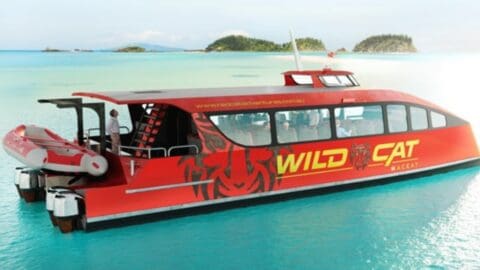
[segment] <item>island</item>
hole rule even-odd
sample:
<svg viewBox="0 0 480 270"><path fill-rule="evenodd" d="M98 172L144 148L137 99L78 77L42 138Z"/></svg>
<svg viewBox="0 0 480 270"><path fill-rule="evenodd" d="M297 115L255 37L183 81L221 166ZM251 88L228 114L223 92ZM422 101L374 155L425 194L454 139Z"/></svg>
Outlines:
<svg viewBox="0 0 480 270"><path fill-rule="evenodd" d="M260 52L283 51L289 51L292 49L291 42L280 44L275 43L271 41L243 36L239 35L230 35L216 40L212 43L206 47L205 51L209 52L214 51L220 52L225 51L251 51ZM306 37L308 38L304 38L296 39L297 46L299 50L306 51L324 51L325 47L322 41L317 39Z"/></svg>
<svg viewBox="0 0 480 270"><path fill-rule="evenodd" d="M142 52L146 52L146 49L142 47L138 46L128 46L126 47L120 48L115 50L115 52L129 52L127 53L133 52L137 53Z"/></svg>
<svg viewBox="0 0 480 270"><path fill-rule="evenodd" d="M404 35L392 35L377 35L369 37L359 43L354 47L353 52L370 53L397 53L395 52L406 53L415 52L417 51L412 41L411 37Z"/></svg>
<svg viewBox="0 0 480 270"><path fill-rule="evenodd" d="M44 52L66 52L66 50L55 49L53 48L47 47L43 50L41 51Z"/></svg>
<svg viewBox="0 0 480 270"><path fill-rule="evenodd" d="M77 48L72 51L74 52L93 52L93 50L89 49L79 49Z"/></svg>

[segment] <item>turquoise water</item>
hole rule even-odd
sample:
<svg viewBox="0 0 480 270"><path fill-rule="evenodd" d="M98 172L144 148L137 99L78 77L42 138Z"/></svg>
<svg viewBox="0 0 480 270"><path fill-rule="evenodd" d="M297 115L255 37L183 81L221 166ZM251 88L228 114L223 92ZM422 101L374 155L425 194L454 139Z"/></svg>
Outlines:
<svg viewBox="0 0 480 270"><path fill-rule="evenodd" d="M64 235L51 226L43 203L27 204L19 200L13 185L13 169L18 163L0 151L0 227L0 269L128 269L137 268L160 269L343 269L480 268L480 167L473 168L386 185L276 203L89 233L80 232ZM74 53L0 52L0 135L20 123L32 123L49 127L67 138L73 138L74 112L59 111L52 106L36 104L36 98L65 97L75 90L104 90L203 87L282 84L281 72L295 67L287 54L230 53L226 54L182 53L122 54L106 53ZM479 139L480 111L476 98L476 68L480 55L342 55L328 65L354 71L362 86L401 89L437 103L471 121ZM308 54L303 57L306 68L322 68L326 61L322 55ZM97 125L93 114L87 114L87 125Z"/></svg>

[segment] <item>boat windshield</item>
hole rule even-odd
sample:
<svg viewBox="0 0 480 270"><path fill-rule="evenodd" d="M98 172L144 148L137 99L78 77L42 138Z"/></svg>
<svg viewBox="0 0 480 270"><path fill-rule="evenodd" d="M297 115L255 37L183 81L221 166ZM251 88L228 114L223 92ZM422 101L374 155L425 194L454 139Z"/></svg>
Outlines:
<svg viewBox="0 0 480 270"><path fill-rule="evenodd" d="M319 78L325 86L330 87L340 87L338 86L348 87L359 86L358 82L356 80L353 76L354 75L325 75L323 76L319 76Z"/></svg>
<svg viewBox="0 0 480 270"><path fill-rule="evenodd" d="M312 77L309 75L293 74L292 77L296 84L299 85L313 85Z"/></svg>
<svg viewBox="0 0 480 270"><path fill-rule="evenodd" d="M317 76L325 87L350 87L359 86L358 82L353 75L321 75ZM313 85L313 80L311 75L299 74L292 74L291 78L294 80L297 85Z"/></svg>

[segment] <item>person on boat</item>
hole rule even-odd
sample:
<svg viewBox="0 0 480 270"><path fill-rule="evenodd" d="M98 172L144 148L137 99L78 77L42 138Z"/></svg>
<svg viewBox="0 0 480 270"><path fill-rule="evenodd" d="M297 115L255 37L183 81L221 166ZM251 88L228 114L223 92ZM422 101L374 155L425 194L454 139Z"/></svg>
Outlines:
<svg viewBox="0 0 480 270"><path fill-rule="evenodd" d="M117 154L119 153L120 140L119 127L118 116L119 114L117 110L113 109L110 112L110 119L107 125L107 129L106 130L108 135L110 135L112 153Z"/></svg>
<svg viewBox="0 0 480 270"><path fill-rule="evenodd" d="M252 135L254 145L266 145L271 143L271 138L270 121L266 120L260 125L260 126L255 129Z"/></svg>
<svg viewBox="0 0 480 270"><path fill-rule="evenodd" d="M336 129L337 137L339 138L350 137L352 135L352 131L351 130L347 130L344 126L343 128L341 121L338 119L336 119Z"/></svg>
<svg viewBox="0 0 480 270"><path fill-rule="evenodd" d="M294 128L290 126L290 122L288 120L284 120L284 122L283 120L278 128L277 126L277 133L278 141L281 143L295 142L298 141L296 132L295 128Z"/></svg>

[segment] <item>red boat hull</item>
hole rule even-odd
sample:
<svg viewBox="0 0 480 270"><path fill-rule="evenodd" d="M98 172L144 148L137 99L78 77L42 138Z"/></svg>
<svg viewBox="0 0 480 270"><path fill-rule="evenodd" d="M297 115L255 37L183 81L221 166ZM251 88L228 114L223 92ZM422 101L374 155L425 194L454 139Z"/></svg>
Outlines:
<svg viewBox="0 0 480 270"><path fill-rule="evenodd" d="M454 165L478 160L480 155L469 124L460 126L399 134L342 139L332 141L305 143L273 148L254 148L246 149L228 143L224 146L227 151L218 151L196 156L171 157L150 160L121 157L113 171L123 172L119 177L125 177L125 184L109 187L83 189L85 198L87 225L117 219L157 213L201 206L287 193L376 180L392 177L428 171ZM130 175L130 163L133 159L136 165L134 175Z"/></svg>

